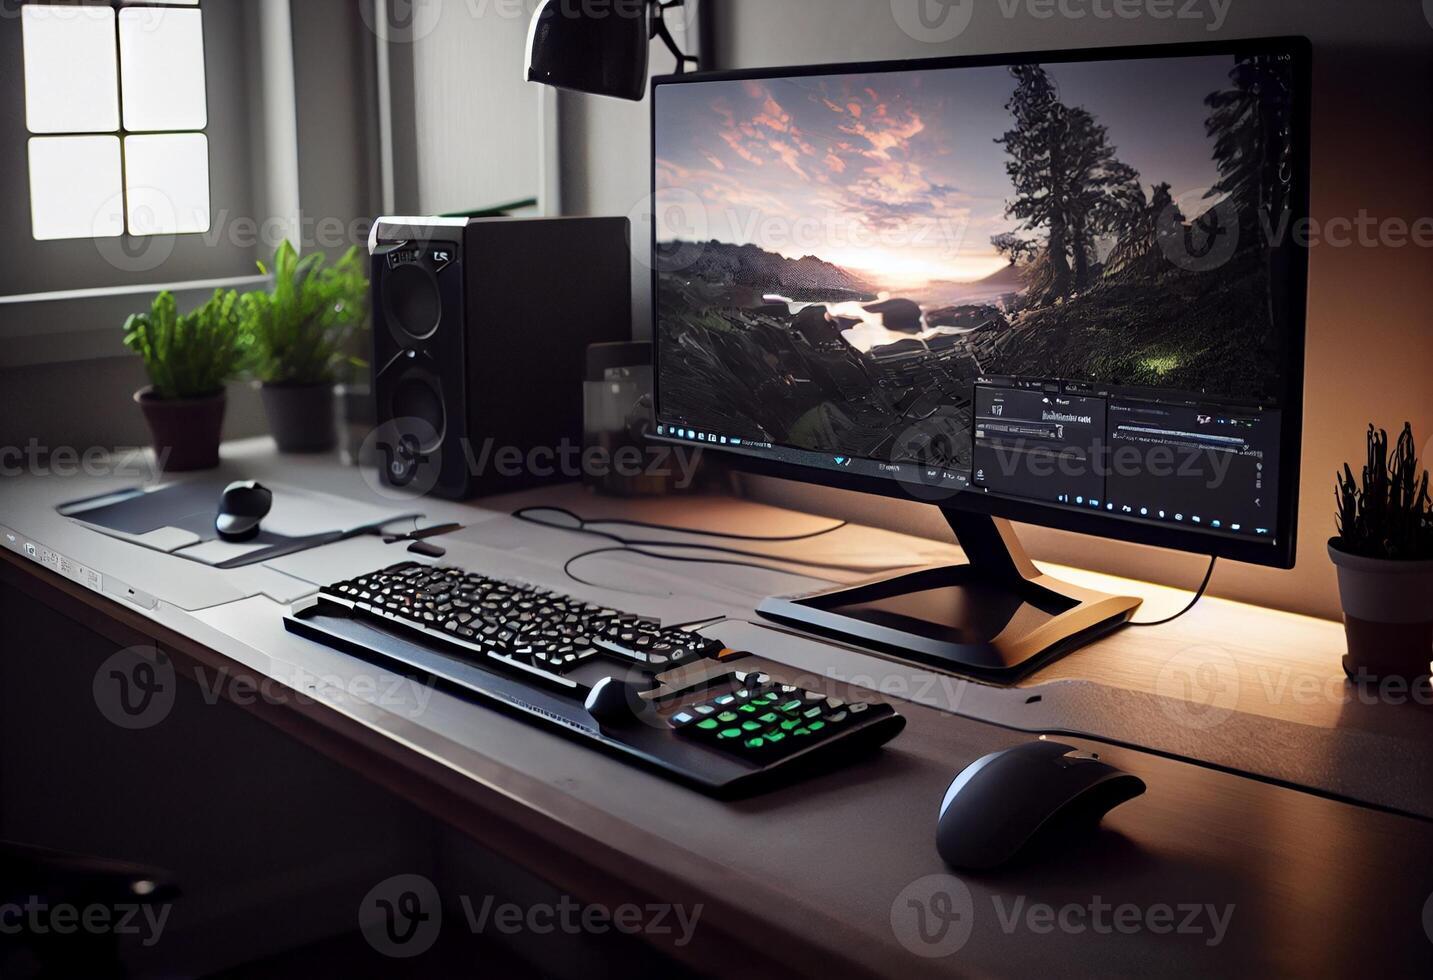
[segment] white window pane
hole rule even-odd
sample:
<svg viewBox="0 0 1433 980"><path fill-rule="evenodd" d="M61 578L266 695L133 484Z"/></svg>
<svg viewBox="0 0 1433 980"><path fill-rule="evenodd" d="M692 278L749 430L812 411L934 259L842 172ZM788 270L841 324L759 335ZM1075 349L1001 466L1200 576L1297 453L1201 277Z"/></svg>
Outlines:
<svg viewBox="0 0 1433 980"><path fill-rule="evenodd" d="M207 232L210 226L209 158L207 137L202 134L178 134L174 135L133 136L125 138L126 185L128 201L128 228L131 235L189 234Z"/></svg>
<svg viewBox="0 0 1433 980"><path fill-rule="evenodd" d="M81 137L35 138L29 141L32 224L33 238L42 241L64 239L117 237L124 233L124 222L119 138L112 136L85 136Z"/></svg>
<svg viewBox="0 0 1433 980"><path fill-rule="evenodd" d="M113 132L119 129L118 83L114 10L108 7L28 5L21 7L22 21L27 125L31 133Z"/></svg>
<svg viewBox="0 0 1433 980"><path fill-rule="evenodd" d="M204 129L207 123L202 11L195 9L156 8L128 8L119 12L120 63L123 86L123 113L125 130L145 132Z"/></svg>

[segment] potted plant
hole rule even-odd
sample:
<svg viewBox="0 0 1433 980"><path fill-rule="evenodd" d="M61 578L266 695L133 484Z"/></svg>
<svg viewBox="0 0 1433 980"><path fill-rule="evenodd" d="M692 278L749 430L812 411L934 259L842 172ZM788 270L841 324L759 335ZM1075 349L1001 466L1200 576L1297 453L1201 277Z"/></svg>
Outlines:
<svg viewBox="0 0 1433 980"><path fill-rule="evenodd" d="M226 400L225 386L239 374L244 356L244 340L237 292L219 290L202 308L181 317L175 297L168 291L160 293L149 312L131 316L124 325L125 345L142 358L151 384L134 395L149 424L158 461L166 472L184 472L217 467Z"/></svg>
<svg viewBox="0 0 1433 980"><path fill-rule="evenodd" d="M302 257L287 240L278 248L272 265L273 285L271 291L251 293L243 298L244 326L251 340L251 369L259 383L270 427L281 453L318 453L332 450L336 442L334 387L343 366L354 361L347 353L349 340L367 318L369 286L365 264L357 247L350 250L338 262L327 266L321 252ZM267 275L271 270L260 262L259 269Z"/></svg>
<svg viewBox="0 0 1433 980"><path fill-rule="evenodd" d="M1406 425L1390 455L1388 433L1369 427L1367 460L1359 480L1347 464L1337 482L1339 536L1330 541L1329 551L1337 570L1349 644L1344 666L1349 677L1357 681L1399 678L1412 682L1428 677L1433 656L1433 506L1430 502L1429 474L1419 466L1411 425Z"/></svg>

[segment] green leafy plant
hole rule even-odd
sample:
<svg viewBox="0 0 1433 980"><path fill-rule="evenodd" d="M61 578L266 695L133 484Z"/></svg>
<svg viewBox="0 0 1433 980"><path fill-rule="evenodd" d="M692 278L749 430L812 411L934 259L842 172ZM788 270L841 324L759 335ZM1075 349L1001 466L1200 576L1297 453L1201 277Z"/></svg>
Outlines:
<svg viewBox="0 0 1433 980"><path fill-rule="evenodd" d="M1430 500L1430 477L1426 469L1421 473L1411 424L1406 424L1390 456L1388 432L1369 426L1367 461L1359 481L1347 463L1337 480L1339 547L1350 554L1372 558L1402 561L1433 560L1433 504Z"/></svg>
<svg viewBox="0 0 1433 980"><path fill-rule="evenodd" d="M205 305L186 315L179 315L176 298L167 290L154 299L150 312L130 316L124 327L124 344L142 358L156 396L162 399L183 399L211 397L222 392L226 384L239 374L245 357L246 340L240 314L240 300L237 292L218 290Z"/></svg>
<svg viewBox="0 0 1433 980"><path fill-rule="evenodd" d="M274 277L272 290L247 294L243 299L243 321L252 342L250 368L259 381L273 385L314 385L335 383L344 364L362 364L346 353L348 342L367 319L369 288L366 266L356 246L331 265L325 265L325 257L319 252L302 258L287 240L278 247L271 268L260 262L259 270Z"/></svg>

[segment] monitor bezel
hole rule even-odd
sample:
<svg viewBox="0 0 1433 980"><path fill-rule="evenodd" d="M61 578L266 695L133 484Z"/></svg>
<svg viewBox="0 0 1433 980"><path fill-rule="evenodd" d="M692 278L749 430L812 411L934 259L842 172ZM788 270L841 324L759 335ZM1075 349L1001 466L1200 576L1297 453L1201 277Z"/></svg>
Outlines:
<svg viewBox="0 0 1433 980"><path fill-rule="evenodd" d="M1043 502L969 490L955 493L935 505L1037 526L1282 569L1292 569L1296 562L1302 458L1308 283L1308 250L1293 233L1310 215L1312 44L1302 36L1280 37L989 54L687 73L654 77L650 93L650 200L655 204L657 193L657 94L659 87L714 82L1006 66L1031 63L1051 64L1217 55L1272 54L1291 56L1294 65L1295 97L1289 236L1275 251L1289 266L1286 389L1281 405L1278 511L1273 539L1243 539L1210 530L1192 530L1099 512L1086 512ZM751 474L929 504L912 493L895 477L871 477L704 445L699 448L719 454L724 463ZM661 419L661 357L658 271L654 260L650 265L651 329L654 351L654 418ZM656 255L656 222L651 222L649 254ZM658 439L678 446L689 443Z"/></svg>

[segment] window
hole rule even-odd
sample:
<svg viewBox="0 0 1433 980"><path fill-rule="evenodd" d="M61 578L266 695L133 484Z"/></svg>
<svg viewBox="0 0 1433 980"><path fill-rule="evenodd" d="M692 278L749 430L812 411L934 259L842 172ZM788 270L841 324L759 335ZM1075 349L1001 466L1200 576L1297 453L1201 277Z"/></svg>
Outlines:
<svg viewBox="0 0 1433 980"><path fill-rule="evenodd" d="M207 97L202 13L198 0L164 0L165 6L120 0L100 6L27 2L22 8L26 125L30 136L28 150L32 236L39 241L205 233L211 222Z"/></svg>

